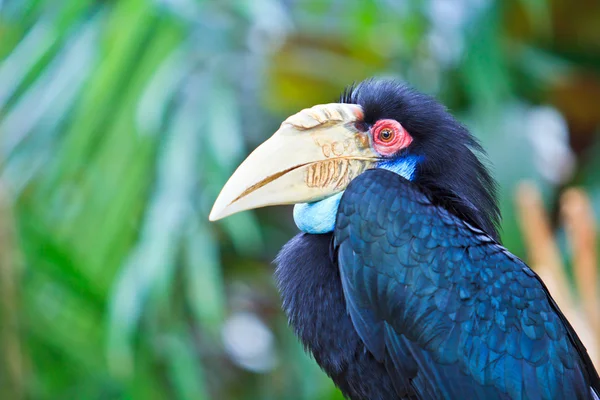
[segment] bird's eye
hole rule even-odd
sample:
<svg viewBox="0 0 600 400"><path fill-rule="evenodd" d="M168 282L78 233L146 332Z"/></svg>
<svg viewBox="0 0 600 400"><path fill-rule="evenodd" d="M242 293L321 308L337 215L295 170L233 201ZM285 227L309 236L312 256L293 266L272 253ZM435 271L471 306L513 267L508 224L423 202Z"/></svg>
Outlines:
<svg viewBox="0 0 600 400"><path fill-rule="evenodd" d="M411 136L398 121L391 119L383 119L376 122L371 129L373 144L374 149L382 156L391 156L400 150L410 145L412 138Z"/></svg>
<svg viewBox="0 0 600 400"><path fill-rule="evenodd" d="M393 130L389 128L383 128L379 133L379 138L381 141L382 142L387 143L392 141L395 135Z"/></svg>

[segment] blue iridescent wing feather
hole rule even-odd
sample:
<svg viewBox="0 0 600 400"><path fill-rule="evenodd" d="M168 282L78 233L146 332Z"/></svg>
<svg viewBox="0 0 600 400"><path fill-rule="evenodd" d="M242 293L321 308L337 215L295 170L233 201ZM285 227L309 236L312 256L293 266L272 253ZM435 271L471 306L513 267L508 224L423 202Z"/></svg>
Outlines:
<svg viewBox="0 0 600 400"><path fill-rule="evenodd" d="M337 217L334 244L348 310L356 330L370 352L385 365L400 394L410 387L422 399L452 398L457 399L582 399L593 398L590 387L598 388L598 378L585 349L535 273L520 260L481 231L431 203L416 185L389 171L373 170L363 173L350 184L341 200Z"/></svg>

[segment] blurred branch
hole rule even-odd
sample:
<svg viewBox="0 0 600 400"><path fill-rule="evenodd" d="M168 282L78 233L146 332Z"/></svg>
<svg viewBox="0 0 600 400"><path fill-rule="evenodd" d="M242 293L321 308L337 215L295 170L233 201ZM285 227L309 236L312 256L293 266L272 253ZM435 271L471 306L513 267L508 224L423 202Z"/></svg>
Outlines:
<svg viewBox="0 0 600 400"><path fill-rule="evenodd" d="M526 182L520 185L517 192L517 204L519 215L519 221L528 253L528 259L533 268L543 280L557 303L569 318L568 311L574 308L573 302L569 292L568 279L561 258L559 250L552 233L548 216L545 209L538 189L532 183Z"/></svg>
<svg viewBox="0 0 600 400"><path fill-rule="evenodd" d="M24 398L24 385L23 358L19 333L18 308L18 296L17 285L20 260L17 250L12 216L10 210L11 203L6 188L0 180L0 307L0 315L2 322L0 326L0 356L6 378L2 380L3 394L8 398L18 400Z"/></svg>
<svg viewBox="0 0 600 400"><path fill-rule="evenodd" d="M569 189L563 195L561 201L561 212L573 253L574 273L582 304L588 318L589 323L593 329L597 343L596 361L600 359L600 315L598 281L598 258L596 248L596 230L592 208L588 197L581 189Z"/></svg>
<svg viewBox="0 0 600 400"><path fill-rule="evenodd" d="M532 183L524 182L519 186L516 197L517 208L519 213L519 221L528 253L530 264L542 279L558 305L579 335L595 365L600 365L600 311L598 307L597 258L595 247L595 230L591 208L587 195L582 190L570 189L561 197L561 214L567 229L567 234L573 250L574 272L580 299L584 304L578 304L571 291L569 282L556 241L553 235L548 216L543 204L539 190Z"/></svg>

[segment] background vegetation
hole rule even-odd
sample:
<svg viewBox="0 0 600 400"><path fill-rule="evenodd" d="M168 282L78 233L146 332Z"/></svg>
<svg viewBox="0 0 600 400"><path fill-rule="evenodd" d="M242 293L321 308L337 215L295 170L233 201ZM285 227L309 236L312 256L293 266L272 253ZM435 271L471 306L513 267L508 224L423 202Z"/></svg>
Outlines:
<svg viewBox="0 0 600 400"><path fill-rule="evenodd" d="M310 105L334 101L345 85L373 75L399 77L442 100L485 144L502 189L503 241L516 255L527 257L513 203L516 183L524 178L536 182L552 215L556 216L558 194L567 186L582 186L589 194L597 219L600 214L600 2L589 0L523 0L366 0L0 0L0 397L10 399L342 399L340 394L301 348L286 325L273 284L271 259L296 230L287 207L243 213L211 225L206 215L222 185L247 152L273 133L286 116ZM560 222L552 218L562 255L569 252Z"/></svg>

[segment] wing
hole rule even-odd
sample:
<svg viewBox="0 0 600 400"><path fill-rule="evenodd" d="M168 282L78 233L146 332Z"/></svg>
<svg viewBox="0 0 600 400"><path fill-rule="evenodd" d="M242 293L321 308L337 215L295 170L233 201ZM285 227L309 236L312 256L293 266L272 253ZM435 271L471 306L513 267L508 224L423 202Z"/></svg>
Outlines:
<svg viewBox="0 0 600 400"><path fill-rule="evenodd" d="M422 399L583 399L594 398L590 387L599 388L598 376L583 345L550 296L546 288L531 269L484 233L430 202L416 185L389 171L372 170L364 173L351 183L342 197L337 218L334 242L348 310L356 330L370 352L385 365L399 392L413 391Z"/></svg>

